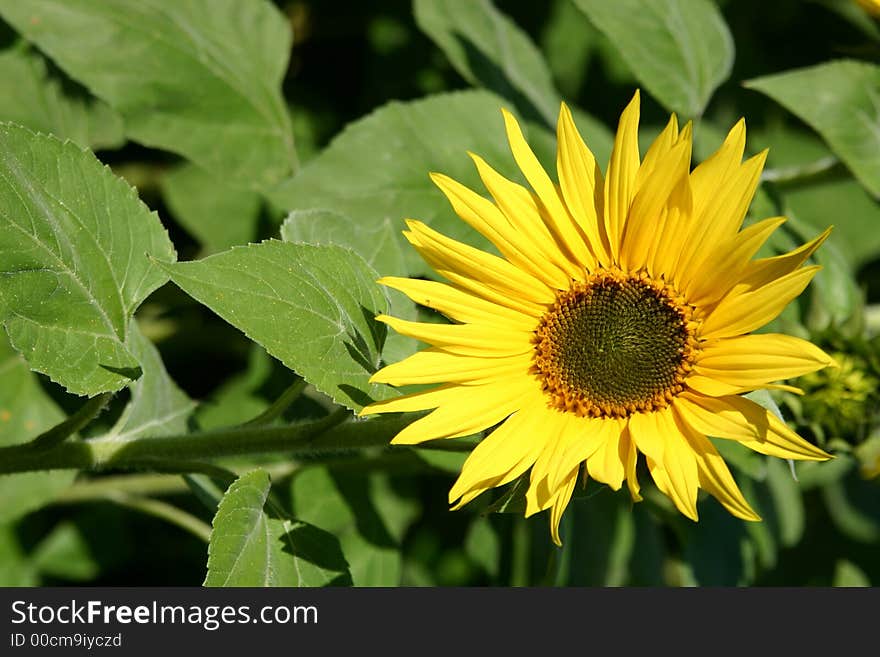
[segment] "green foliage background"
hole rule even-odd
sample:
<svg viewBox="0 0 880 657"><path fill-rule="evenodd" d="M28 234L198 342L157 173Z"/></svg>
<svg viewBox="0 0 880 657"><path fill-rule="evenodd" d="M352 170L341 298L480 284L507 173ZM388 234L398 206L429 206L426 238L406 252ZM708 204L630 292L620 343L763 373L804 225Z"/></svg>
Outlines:
<svg viewBox="0 0 880 657"><path fill-rule="evenodd" d="M0 322L0 585L590 585L868 585L880 583L880 112L880 22L850 0L551 0L427 0L374 2L275 0L0 0ZM834 233L815 258L825 269L770 328L809 338L835 354L842 368L801 378L805 397L782 393L757 398L838 457L831 462L790 465L718 442L763 523L743 523L706 498L694 525L643 479L646 501L633 507L627 494L592 484L574 499L562 522L563 549L551 546L545 516L524 520L519 483L453 513L446 494L475 438L412 449L386 446L409 417L354 421L351 411L395 391L367 381L371 371L418 348L371 321L379 312L424 319L424 311L373 284L378 275L432 275L400 235L405 217L419 218L452 237L485 246L453 213L427 174L437 170L480 190L467 150L478 153L508 176L519 178L507 147L499 107L518 114L539 157L553 171L556 115L564 98L598 160L606 163L617 118L636 87L642 88L642 137L647 144L673 113L695 121L695 159L707 157L739 117L746 116L750 153L770 147L767 169L747 222L782 213L790 218L766 248L767 254L792 248L834 224Z"/></svg>

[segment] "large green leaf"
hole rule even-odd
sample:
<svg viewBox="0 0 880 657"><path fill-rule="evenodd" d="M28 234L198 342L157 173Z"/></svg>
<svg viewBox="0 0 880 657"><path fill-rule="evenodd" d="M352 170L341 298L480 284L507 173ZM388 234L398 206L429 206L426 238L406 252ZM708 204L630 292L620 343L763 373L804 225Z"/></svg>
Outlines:
<svg viewBox="0 0 880 657"><path fill-rule="evenodd" d="M139 379L131 384L131 399L114 425L105 436L117 439L131 439L139 437L153 437L185 433L187 428L187 420L196 405L175 383L168 374L157 349L138 329L136 322L132 320L129 343L131 351L141 364L143 374Z"/></svg>
<svg viewBox="0 0 880 657"><path fill-rule="evenodd" d="M106 103L71 95L65 92L60 80L49 75L44 57L20 48L0 52L0 121L9 121L21 124L37 131L50 133L62 138L69 138L81 145L96 148L114 148L122 145L124 138L121 118Z"/></svg>
<svg viewBox="0 0 880 657"><path fill-rule="evenodd" d="M103 0L97 3L92 0L0 0L0 15L21 34L52 58L65 72L123 115L127 136L142 143L181 154L213 172L256 187L268 186L290 174L296 163L289 116L279 89L291 46L290 25L271 3L263 0Z"/></svg>
<svg viewBox="0 0 880 657"><path fill-rule="evenodd" d="M175 259L174 249L157 217L140 202L134 190L114 175L90 153L73 144L11 124L0 124L0 317L15 348L22 352L32 369L43 372L75 394L90 395L119 389L139 375L139 362L129 349L129 319L146 296L168 279L161 270L151 264L148 254L163 260Z"/></svg>
<svg viewBox="0 0 880 657"><path fill-rule="evenodd" d="M375 281L378 276L356 253L337 246L318 246L269 240L261 243L232 249L199 261L162 265L178 286L243 332L321 391L352 409L358 409L372 400L395 393L386 386L368 383L369 377L379 366L379 354L386 331L372 318L386 309L386 300Z"/></svg>
<svg viewBox="0 0 880 657"><path fill-rule="evenodd" d="M294 513L299 518L326 529L339 538L344 553L350 565L352 580L355 586L395 586L400 584L401 566L400 540L416 509L391 490L387 476L377 474L368 476L362 474L334 473L320 466L304 469L294 477L291 489Z"/></svg>
<svg viewBox="0 0 880 657"><path fill-rule="evenodd" d="M5 339L0 339L0 447L24 443L63 420L64 414L44 391L24 360L11 347ZM0 534L4 523L12 521L52 500L59 492L71 484L75 475L75 471L55 471L51 472L34 472L0 476Z"/></svg>
<svg viewBox="0 0 880 657"><path fill-rule="evenodd" d="M719 10L711 0L614 0L574 0L575 4L583 10L596 27L604 33L617 48L621 56L647 90L665 107L686 117L695 117L701 115L715 89L730 76L734 58L734 42Z"/></svg>
<svg viewBox="0 0 880 657"><path fill-rule="evenodd" d="M213 528L208 550L208 568L204 585L233 587L254 586L321 586L352 583L347 565L337 540L330 534L304 522L274 516L264 510L271 486L267 472L258 469L241 476L230 487L221 501L213 521Z"/></svg>
<svg viewBox="0 0 880 657"><path fill-rule="evenodd" d="M444 52L456 70L471 84L484 87L513 102L525 117L542 120L554 126L559 108L559 95L554 86L549 69L540 52L525 32L488 0L414 0L413 7L417 24Z"/></svg>
<svg viewBox="0 0 880 657"><path fill-rule="evenodd" d="M186 163L178 166L163 174L160 183L163 197L174 217L208 252L217 252L235 245L243 245L255 240L262 199L257 193L248 190L231 187L224 181L206 172L198 166Z"/></svg>
<svg viewBox="0 0 880 657"><path fill-rule="evenodd" d="M745 83L747 87L764 93L782 105L816 130L859 180L876 197L880 197L880 69L877 65L851 60L840 60L800 69L753 79Z"/></svg>
<svg viewBox="0 0 880 657"><path fill-rule="evenodd" d="M298 210L290 213L281 227L280 233L283 241L328 245L336 245L348 248L362 256L373 269L383 274L406 271L406 262L401 242L399 226L393 226L389 219L375 225L357 221L336 212L323 210ZM419 347L416 340L391 331L382 350L385 362L396 362L413 353ZM396 317L411 320L418 319L416 305L403 294L394 290L386 289L389 300L389 313Z"/></svg>

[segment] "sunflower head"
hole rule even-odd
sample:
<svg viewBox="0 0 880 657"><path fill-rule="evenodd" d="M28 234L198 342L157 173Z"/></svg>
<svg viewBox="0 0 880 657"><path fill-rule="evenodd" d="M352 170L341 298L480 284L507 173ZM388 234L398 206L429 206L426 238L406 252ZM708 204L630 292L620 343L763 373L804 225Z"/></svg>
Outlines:
<svg viewBox="0 0 880 657"><path fill-rule="evenodd" d="M496 427L470 454L448 496L458 507L529 472L526 516L549 508L552 539L559 545L558 523L578 481L592 478L617 490L626 482L634 501L640 501L637 466L642 457L655 483L687 517L697 520L697 490L705 489L738 518L758 520L708 436L737 441L758 452L781 458L823 460L830 456L796 434L774 415L740 394L762 388L789 387L775 382L817 370L833 362L823 351L805 340L785 335L753 332L775 318L807 285L819 267L803 265L829 233L778 257L754 259L756 252L785 218L773 217L740 229L764 164L765 152L744 161L745 122L736 123L717 152L691 171L691 125L680 130L674 115L642 158L638 148L639 92L622 113L608 168L604 177L563 103L558 120L557 181L539 163L510 112L502 112L512 153L529 187L507 180L476 154L472 156L489 197L483 196L440 174L431 174L459 217L489 240L502 255L496 256L448 238L419 221L409 220L405 237L446 283L390 277L379 281L446 315L450 324L418 323L385 316L378 317L396 330L431 346L376 373L371 380L394 385L437 384L435 388L371 404L361 414L433 410L401 431L391 442L405 444L465 436Z"/></svg>

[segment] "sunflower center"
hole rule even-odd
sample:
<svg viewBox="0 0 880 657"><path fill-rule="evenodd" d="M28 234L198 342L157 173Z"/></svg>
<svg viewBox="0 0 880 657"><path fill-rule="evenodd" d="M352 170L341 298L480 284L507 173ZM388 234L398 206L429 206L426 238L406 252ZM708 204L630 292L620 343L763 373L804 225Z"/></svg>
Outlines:
<svg viewBox="0 0 880 657"><path fill-rule="evenodd" d="M683 388L684 378L691 369L697 347L691 309L676 292L662 282L654 281L644 275L627 275L615 270L603 270L591 274L588 280L559 293L556 301L543 316L535 333L534 369L552 406L582 416L605 417L625 417L635 412L655 410L666 406Z"/></svg>

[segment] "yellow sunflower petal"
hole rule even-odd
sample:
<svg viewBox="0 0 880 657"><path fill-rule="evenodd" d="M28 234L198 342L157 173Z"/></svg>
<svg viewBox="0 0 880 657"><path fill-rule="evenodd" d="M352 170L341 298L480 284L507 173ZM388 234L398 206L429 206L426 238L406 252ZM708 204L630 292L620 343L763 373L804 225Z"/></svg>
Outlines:
<svg viewBox="0 0 880 657"><path fill-rule="evenodd" d="M516 230L496 205L463 185L442 174L432 173L430 178L446 196L457 215L492 242L507 260L516 266L528 272L549 286L560 287L566 286L570 277L551 260L541 257L539 253L524 235Z"/></svg>
<svg viewBox="0 0 880 657"><path fill-rule="evenodd" d="M562 516L570 501L577 481L579 471L579 467L575 465L557 488L551 503L550 525L551 537L553 541L557 546L561 546L562 542L559 533L559 527Z"/></svg>
<svg viewBox="0 0 880 657"><path fill-rule="evenodd" d="M782 217L772 217L756 223L740 232L731 242L726 241L713 250L711 256L704 261L703 266L690 277L689 285L684 289L690 303L696 306L707 305L716 301L740 281L740 275L747 266L750 260L771 235L786 219Z"/></svg>
<svg viewBox="0 0 880 657"><path fill-rule="evenodd" d="M628 426L631 438L640 451L646 455L649 469L659 488L674 501L677 507L687 516L696 520L696 504L698 485L697 467L695 458L676 423L670 407L659 411L635 414L630 417Z"/></svg>
<svg viewBox="0 0 880 657"><path fill-rule="evenodd" d="M553 504L555 496L555 491L550 490L548 485L547 478L536 479L533 471L530 480L530 485L526 492L525 496L526 504L525 517L529 517L548 508Z"/></svg>
<svg viewBox="0 0 880 657"><path fill-rule="evenodd" d="M666 207L670 196L683 177L687 176L690 157L690 144L681 142L672 147L657 164L657 171L638 188L638 192L633 200L627 222L625 226L620 249L619 261L623 269L636 271L646 263L659 235L658 224L665 219Z"/></svg>
<svg viewBox="0 0 880 657"><path fill-rule="evenodd" d="M494 303L476 295L465 292L450 285L428 280L393 277L383 277L377 281L383 285L399 290L416 303L437 310L455 321L502 325L519 330L533 330L537 321L534 316Z"/></svg>
<svg viewBox="0 0 880 657"><path fill-rule="evenodd" d="M534 395L533 383L526 380L513 385L508 381L490 383L478 386L463 386L459 388L459 395L448 402L443 404L426 416L410 424L396 435L392 440L392 444L415 444L435 439L468 436L488 428L507 418L510 414L519 409L530 395Z"/></svg>
<svg viewBox="0 0 880 657"><path fill-rule="evenodd" d="M595 418L571 416L556 449L548 475L550 487L555 489L560 485L562 480L575 465L590 459L601 446L615 439L621 435L625 423L621 420L614 418Z"/></svg>
<svg viewBox="0 0 880 657"><path fill-rule="evenodd" d="M604 179L592 153L586 145L575 124L570 111L566 104L562 103L557 126L558 145L557 168L561 191L566 204L573 217L587 237L592 250L600 264L606 265L610 264L608 239L605 233L602 209L603 205Z"/></svg>
<svg viewBox="0 0 880 657"><path fill-rule="evenodd" d="M705 342L702 347L702 351L694 371L706 377L741 388L756 388L773 381L796 377L832 365L833 359L820 349L808 341L792 336L777 334L755 334Z"/></svg>
<svg viewBox="0 0 880 657"><path fill-rule="evenodd" d="M682 392L673 402L672 406L681 419L697 432L715 437L735 440L757 452L786 459L809 460L826 460L832 456L803 439L767 410L748 399L736 396L714 398Z"/></svg>
<svg viewBox="0 0 880 657"><path fill-rule="evenodd" d="M628 427L621 436L621 451L625 452L624 463L625 476L628 488L633 502L639 502L643 499L640 493L640 486L637 477L637 473L638 451L634 441L632 439Z"/></svg>
<svg viewBox="0 0 880 657"><path fill-rule="evenodd" d="M739 291L735 289L721 300L704 322L700 332L703 339L724 338L744 334L763 326L772 320L798 295L804 290L821 266L810 266L795 271L760 288L749 291Z"/></svg>
<svg viewBox="0 0 880 657"><path fill-rule="evenodd" d="M542 414L540 407L533 404L523 406L477 445L465 461L461 473L449 492L450 504L471 490L502 485L521 475L533 465L541 450L543 444L533 437Z"/></svg>
<svg viewBox="0 0 880 657"><path fill-rule="evenodd" d="M830 227L821 234L809 242L787 253L774 257L761 259L748 263L738 283L745 289L752 289L759 288L792 272L802 265L830 235L832 228Z"/></svg>
<svg viewBox="0 0 880 657"><path fill-rule="evenodd" d="M620 252L620 246L629 209L636 191L636 181L640 164L640 157L638 145L638 129L640 109L640 96L637 90L632 99L623 112L620 118L605 182L604 206L605 210L605 227L608 238L611 258L616 260Z"/></svg>
<svg viewBox="0 0 880 657"><path fill-rule="evenodd" d="M595 266L595 260L589 250L582 234L559 196L556 187L525 140L520 127L514 116L506 110L502 110L508 139L514 159L546 210L549 219L548 224L557 238L560 245L569 252L573 260L591 269Z"/></svg>
<svg viewBox="0 0 880 657"><path fill-rule="evenodd" d="M745 499L726 464L712 443L707 438L683 425L681 428L694 453L698 469L700 487L707 491L719 501L733 516L749 521L761 521L760 517L751 507Z"/></svg>
<svg viewBox="0 0 880 657"><path fill-rule="evenodd" d="M428 255L444 270L450 270L467 276L499 291L535 304L548 303L554 301L555 293L539 280L517 268L508 261L447 237L418 221L408 220L409 233L404 233L408 240L424 255Z"/></svg>
<svg viewBox="0 0 880 657"><path fill-rule="evenodd" d="M481 383L518 377L528 372L533 357L529 353L513 356L502 356L494 358L484 356L466 356L452 353L436 348L429 348L418 352L401 361L389 365L376 372L370 379L370 383L385 383L395 386L440 383Z"/></svg>
<svg viewBox="0 0 880 657"><path fill-rule="evenodd" d="M582 277L583 266L569 258L559 247L550 231L544 222L535 199L530 192L521 186L507 179L496 171L480 157L474 154L470 154L476 166L481 179L498 206L516 231L522 235L542 257L553 263L565 272L571 278Z"/></svg>
<svg viewBox="0 0 880 657"><path fill-rule="evenodd" d="M616 491L621 488L626 472L624 462L627 456L628 444L624 444L621 440L621 432L612 429L606 431L604 439L586 461L586 466L589 476L598 481L604 483Z"/></svg>
<svg viewBox="0 0 880 657"><path fill-rule="evenodd" d="M679 132L678 123L676 115L672 114L666 126L652 143L648 149L641 163L637 177L636 189L640 189L645 183L650 181L655 173L663 173L662 161L678 142Z"/></svg>
<svg viewBox="0 0 880 657"><path fill-rule="evenodd" d="M720 188L726 185L731 177L739 170L745 148L746 134L745 122L742 118L734 125L717 151L694 169L690 176L694 199L694 215L701 218Z"/></svg>
<svg viewBox="0 0 880 657"><path fill-rule="evenodd" d="M526 353L533 348L530 339L531 333L526 331L517 331L473 324L458 325L414 322L384 315L376 316L377 321L384 322L400 334L440 347L451 353L476 356L491 354L498 356L507 355L511 356Z"/></svg>
<svg viewBox="0 0 880 657"><path fill-rule="evenodd" d="M712 377L692 372L685 381L686 387L700 394L711 397L719 397L737 395L753 391L757 389L780 390L802 395L803 391L797 387L781 384L762 383L749 386L736 385L722 381Z"/></svg>
<svg viewBox="0 0 880 657"><path fill-rule="evenodd" d="M680 478L672 475L665 469L664 465L646 456L646 460L650 474L660 491L670 498L681 513L694 521L699 521L695 503L696 495L690 496L690 490Z"/></svg>

